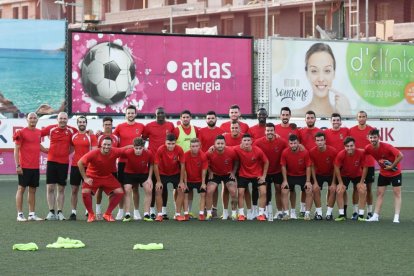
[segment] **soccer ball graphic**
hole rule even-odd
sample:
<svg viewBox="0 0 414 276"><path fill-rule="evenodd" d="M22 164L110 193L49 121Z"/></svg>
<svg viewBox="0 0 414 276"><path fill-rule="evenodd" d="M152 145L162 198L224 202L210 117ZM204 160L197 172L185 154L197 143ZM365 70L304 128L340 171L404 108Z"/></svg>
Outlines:
<svg viewBox="0 0 414 276"><path fill-rule="evenodd" d="M127 49L117 44L109 42L104 42L92 47L85 56L81 64L81 76L82 82L85 92L97 102L109 105L120 101L129 95L130 95L134 88L136 80L135 71L135 64L131 55Z"/></svg>

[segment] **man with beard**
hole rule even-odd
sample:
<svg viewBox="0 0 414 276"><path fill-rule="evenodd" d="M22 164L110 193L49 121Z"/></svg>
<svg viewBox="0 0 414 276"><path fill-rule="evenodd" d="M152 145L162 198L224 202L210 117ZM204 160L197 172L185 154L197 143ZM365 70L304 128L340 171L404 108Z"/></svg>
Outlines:
<svg viewBox="0 0 414 276"><path fill-rule="evenodd" d="M298 129L297 129L295 124L292 124L289 122L291 117L291 111L289 107L282 107L280 112L280 116L281 122L280 124L275 125L275 131L280 137L286 141L288 141L290 135L293 134L299 136L299 134Z"/></svg>
<svg viewBox="0 0 414 276"><path fill-rule="evenodd" d="M76 216L77 214L76 210L78 201L78 197L79 187L82 184L83 180L79 171L77 164L81 157L90 151L97 147L97 141L96 136L88 133L86 129L87 125L87 118L84 116L79 116L77 119L78 132L73 135L72 138L71 143L74 150L74 153L72 157L72 161L70 175L70 182L72 189L71 200L71 204L72 210L70 215L69 220L76 220Z"/></svg>
<svg viewBox="0 0 414 276"><path fill-rule="evenodd" d="M229 111L229 116L230 120L221 124L220 128L222 128L224 132L231 132L231 124L236 122L239 123L241 133L247 133L249 128L249 126L245 123L240 121L241 114L240 111L240 107L237 105L231 105Z"/></svg>

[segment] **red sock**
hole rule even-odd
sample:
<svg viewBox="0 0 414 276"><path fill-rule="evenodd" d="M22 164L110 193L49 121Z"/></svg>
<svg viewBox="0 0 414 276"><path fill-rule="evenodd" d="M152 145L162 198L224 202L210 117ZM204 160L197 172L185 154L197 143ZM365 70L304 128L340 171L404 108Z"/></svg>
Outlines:
<svg viewBox="0 0 414 276"><path fill-rule="evenodd" d="M122 199L124 195L123 191L122 193L113 193L109 198L109 204L107 209L106 214L112 214L113 209L117 206Z"/></svg>
<svg viewBox="0 0 414 276"><path fill-rule="evenodd" d="M94 212L92 206L92 197L91 193L82 193L82 197L86 210L87 208L88 214L94 214Z"/></svg>

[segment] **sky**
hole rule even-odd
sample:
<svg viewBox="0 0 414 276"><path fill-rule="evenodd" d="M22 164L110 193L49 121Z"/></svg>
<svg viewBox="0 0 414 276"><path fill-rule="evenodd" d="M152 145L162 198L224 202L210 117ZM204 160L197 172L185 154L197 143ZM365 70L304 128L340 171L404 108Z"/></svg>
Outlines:
<svg viewBox="0 0 414 276"><path fill-rule="evenodd" d="M63 47L65 42L65 21L61 20L20 20L0 19L0 48L19 49L55 50Z"/></svg>

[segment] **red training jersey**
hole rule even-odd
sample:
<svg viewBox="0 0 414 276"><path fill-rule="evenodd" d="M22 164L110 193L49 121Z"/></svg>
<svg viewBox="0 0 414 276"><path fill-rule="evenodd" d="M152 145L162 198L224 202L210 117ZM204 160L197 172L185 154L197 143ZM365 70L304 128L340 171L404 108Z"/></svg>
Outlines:
<svg viewBox="0 0 414 276"><path fill-rule="evenodd" d="M103 154L100 149L96 149L89 152L80 159L86 168L87 166L86 175L91 178L104 178L112 176L112 169L115 163L116 163L116 159L124 153L125 149L112 148L108 154Z"/></svg>
<svg viewBox="0 0 414 276"><path fill-rule="evenodd" d="M285 166L286 167L287 175L292 176L306 176L306 169L312 165L309 154L310 153L306 150L298 150L293 152L290 148L286 148L282 153L281 160L280 159L281 166Z"/></svg>
<svg viewBox="0 0 414 276"><path fill-rule="evenodd" d="M75 128L68 126L61 128L56 124L52 125L46 127L41 130L41 136L49 136L50 144L48 155L48 161L51 161L63 164L69 164L69 159L72 135L78 131Z"/></svg>
<svg viewBox="0 0 414 276"><path fill-rule="evenodd" d="M256 146L252 146L251 150L247 151L243 149L239 146L233 148L239 160L240 164L239 172L239 176L247 178L255 178L263 176L263 167L265 162L268 162L268 158L266 156L260 148Z"/></svg>
<svg viewBox="0 0 414 276"><path fill-rule="evenodd" d="M217 127L216 127L212 129L208 127L206 127L199 129L198 136L198 137L201 143L201 147L203 152L207 152L212 145L214 145L216 137L219 135L223 134L224 132L221 128Z"/></svg>
<svg viewBox="0 0 414 276"><path fill-rule="evenodd" d="M197 155L194 156L191 152L192 151L187 151L185 154L185 166L187 178L187 182L198 183L202 182L202 170L207 170L208 166L208 160L206 154L200 150Z"/></svg>
<svg viewBox="0 0 414 276"><path fill-rule="evenodd" d="M341 176L344 177L349 177L353 178L362 176L362 170L366 165L366 160L365 162L366 155L364 150L360 149L355 149L355 151L353 155L349 155L346 151L345 149L338 153L334 163L336 167L340 167Z"/></svg>
<svg viewBox="0 0 414 276"><path fill-rule="evenodd" d="M120 138L119 147L123 147L128 145L132 145L133 143L134 138L142 136L144 128L144 126L142 123L134 122L133 124L129 124L126 122L119 124L115 129L113 133ZM125 158L120 157L119 162L126 162Z"/></svg>
<svg viewBox="0 0 414 276"><path fill-rule="evenodd" d="M266 126L264 125L257 124L249 128L247 133L251 135L252 139L255 140L265 136L265 134Z"/></svg>
<svg viewBox="0 0 414 276"><path fill-rule="evenodd" d="M27 127L15 132L13 136L13 140L15 144L20 146L19 157L19 161L21 168L28 169L39 169L40 151L41 135L41 131L36 128L30 128Z"/></svg>
<svg viewBox="0 0 414 276"><path fill-rule="evenodd" d="M337 130L331 129L327 129L324 131L326 138L326 145L328 145L334 147L338 152L344 149L344 143L343 145L344 140L348 135L349 137L349 129L345 127L342 127Z"/></svg>
<svg viewBox="0 0 414 276"><path fill-rule="evenodd" d="M102 133L101 135L97 136L97 144L98 148L100 148L104 139L104 138L109 137L112 139L112 147L119 147L119 137L112 133L110 134L106 134Z"/></svg>
<svg viewBox="0 0 414 276"><path fill-rule="evenodd" d="M268 175L273 174L279 173L281 172L281 168L280 161L281 155L284 149L288 147L287 143L284 139L280 138L276 138L272 140L268 140L266 137L262 137L255 141L254 145L259 147L264 153L268 159L269 161L269 168L267 173Z"/></svg>
<svg viewBox="0 0 414 276"><path fill-rule="evenodd" d="M360 129L357 125L349 129L349 135L353 137L355 140L355 145L356 147L361 149L365 149L366 146L370 144L368 137L369 132L374 128L366 124L364 129ZM368 166L371 167L375 166L375 160L371 155L367 155L366 157L366 161Z"/></svg>
<svg viewBox="0 0 414 276"><path fill-rule="evenodd" d="M144 129L143 136L145 139L149 139L149 142L148 149L155 155L159 147L164 145L165 143L167 134L172 133L173 133L174 129L174 127L173 123L166 121L162 124L160 124L156 121L152 121L146 125Z"/></svg>
<svg viewBox="0 0 414 276"><path fill-rule="evenodd" d="M298 129L294 128L293 130L292 127L290 125L286 127L281 124L277 124L276 126L275 124L275 131L279 136L287 141L289 140L289 136L293 134L298 136L299 138L299 134Z"/></svg>
<svg viewBox="0 0 414 276"><path fill-rule="evenodd" d="M222 123L220 127L224 132L226 132L230 133L231 131L230 127L232 122L231 121L227 121L227 122ZM238 121L240 128L240 132L245 133L247 133L249 129L249 128L248 124L244 123L245 122Z"/></svg>
<svg viewBox="0 0 414 276"><path fill-rule="evenodd" d="M181 147L177 145L174 147L173 151L168 151L166 146L164 145L159 147L155 155L154 160L154 164L158 165L159 173L160 175L164 175L168 176L175 175L180 173L180 164L184 163L185 161L184 153Z"/></svg>
<svg viewBox="0 0 414 276"><path fill-rule="evenodd" d="M371 155L376 161L378 161L382 159L390 161L392 163L394 162L396 158L400 153L400 151L391 145L386 143L380 142L379 141L379 146L378 148L374 148L371 144L367 145L365 148L366 153ZM392 177L401 174L401 163L400 161L397 165L398 170L394 171L390 170L384 170L384 168L380 167L380 174L386 177Z"/></svg>
<svg viewBox="0 0 414 276"><path fill-rule="evenodd" d="M241 143L243 135L243 133L240 133L239 136L235 137L234 137L229 133L224 133L223 135L225 139L226 146L239 146Z"/></svg>
<svg viewBox="0 0 414 276"><path fill-rule="evenodd" d="M232 148L233 147L229 147L227 145L221 153L216 150L212 152L207 152L207 156L209 163L210 170L216 175L220 176L224 176L229 174L233 171L234 167L234 163L237 158L236 154Z"/></svg>
<svg viewBox="0 0 414 276"><path fill-rule="evenodd" d="M320 129L316 127L312 128L305 127L300 129L299 130L299 138L301 143L308 151L313 148L316 144L315 139L315 135L317 132L321 132L321 130Z"/></svg>
<svg viewBox="0 0 414 276"><path fill-rule="evenodd" d="M152 153L148 150L144 149L141 155L137 155L135 154L135 150L132 148L130 148L126 150L122 156L126 161L125 169L124 171L125 173L136 174L148 174L150 166L153 162L153 157Z"/></svg>
<svg viewBox="0 0 414 276"><path fill-rule="evenodd" d="M72 137L71 143L74 149L74 153L72 157L72 162L71 166L75 166L75 167L79 166L77 164L81 157L87 153L92 150L92 148L97 146L97 140L95 135L90 135L87 133L81 133L77 132L79 133L75 133Z"/></svg>
<svg viewBox="0 0 414 276"><path fill-rule="evenodd" d="M320 150L317 146L313 148L309 151L309 154L315 170L316 175L325 176L329 176L333 175L334 169L334 162L338 151L333 147L327 145L325 150L324 151L320 151Z"/></svg>

